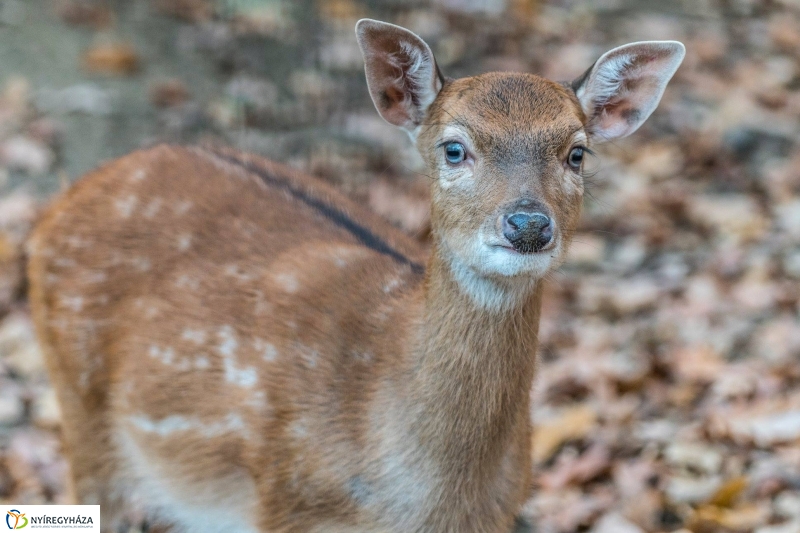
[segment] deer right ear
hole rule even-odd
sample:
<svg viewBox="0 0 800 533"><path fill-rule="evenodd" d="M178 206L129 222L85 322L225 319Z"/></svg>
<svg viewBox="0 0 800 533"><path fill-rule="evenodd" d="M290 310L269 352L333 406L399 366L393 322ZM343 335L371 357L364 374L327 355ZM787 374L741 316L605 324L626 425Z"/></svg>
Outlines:
<svg viewBox="0 0 800 533"><path fill-rule="evenodd" d="M444 80L438 69L431 49L420 37L410 31L395 25L370 19L361 19L356 26L357 39L365 61L366 78L371 97L379 113L387 122L403 128L413 135L418 127L422 124L428 108L442 88Z"/></svg>

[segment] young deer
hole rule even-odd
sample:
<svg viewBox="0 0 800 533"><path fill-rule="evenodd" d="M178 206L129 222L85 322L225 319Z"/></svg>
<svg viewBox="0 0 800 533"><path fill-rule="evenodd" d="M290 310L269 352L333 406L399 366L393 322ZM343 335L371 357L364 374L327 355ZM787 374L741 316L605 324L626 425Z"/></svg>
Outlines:
<svg viewBox="0 0 800 533"><path fill-rule="evenodd" d="M325 184L278 164L230 150L160 147L137 152L110 163L82 179L44 215L30 242L31 306L64 414L64 435L78 501L101 504L105 529L113 532L138 516L158 530L180 532L510 532L529 492L531 444L529 393L533 378L543 278L563 260L581 210L583 188L581 166L588 144L632 134L653 111L685 52L679 42L643 42L606 52L577 82L562 84L524 73L492 73L454 80L441 76L429 47L414 33L390 24L364 19L356 25L371 95L382 118L410 133L424 159L432 186L432 250L427 258L415 242Z"/></svg>

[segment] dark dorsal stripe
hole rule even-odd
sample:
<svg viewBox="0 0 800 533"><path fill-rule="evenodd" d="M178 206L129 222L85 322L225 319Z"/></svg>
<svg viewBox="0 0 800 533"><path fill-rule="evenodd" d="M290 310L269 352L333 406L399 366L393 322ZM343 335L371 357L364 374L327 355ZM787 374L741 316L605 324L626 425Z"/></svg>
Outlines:
<svg viewBox="0 0 800 533"><path fill-rule="evenodd" d="M350 218L347 214L317 198L312 197L305 192L293 186L287 181L249 162L240 160L234 157L216 152L212 152L214 156L244 169L260 178L264 183L287 192L295 199L313 208L339 227L344 229L353 235L363 245L375 251L388 256L402 264L409 265L413 272L417 274L424 274L424 267L420 264L413 261L396 250L368 229Z"/></svg>

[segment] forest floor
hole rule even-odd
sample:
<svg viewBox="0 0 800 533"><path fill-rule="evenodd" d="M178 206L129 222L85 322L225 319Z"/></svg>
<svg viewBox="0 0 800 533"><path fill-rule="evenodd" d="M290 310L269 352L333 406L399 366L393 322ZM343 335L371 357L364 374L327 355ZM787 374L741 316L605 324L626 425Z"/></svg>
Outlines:
<svg viewBox="0 0 800 533"><path fill-rule="evenodd" d="M0 199L0 504L66 502L67 465L61 451L59 410L37 346L25 298L24 241L38 214L51 196L103 160L158 142L221 142L282 161L325 178L424 242L428 237L428 188L417 156L405 137L382 122L369 101L352 26L361 15L382 18L414 29L431 44L443 71L453 77L493 70L526 70L564 81L576 77L611 47L636 40L673 39L686 43L687 56L655 114L639 132L621 142L599 146L591 167L583 218L569 260L549 282L542 320L539 371L533 392L535 494L525 509L542 533L739 532L800 533L800 4L795 0L728 0L697 2L479 0L236 2L165 0L118 2L11 0L0 3Z"/></svg>

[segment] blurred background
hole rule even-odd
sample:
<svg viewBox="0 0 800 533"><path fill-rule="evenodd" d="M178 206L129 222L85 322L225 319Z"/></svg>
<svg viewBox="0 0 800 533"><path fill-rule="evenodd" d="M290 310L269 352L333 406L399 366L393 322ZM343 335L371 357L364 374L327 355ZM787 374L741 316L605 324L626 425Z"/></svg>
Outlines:
<svg viewBox="0 0 800 533"><path fill-rule="evenodd" d="M534 390L536 492L526 509L541 533L741 532L800 533L800 1L794 0L187 0L0 0L0 504L65 502L66 465L61 454L58 407L47 380L24 297L24 240L39 210L54 195L101 162L156 143L223 143L288 163L331 182L424 242L428 237L428 192L417 155L405 136L381 121L369 99L353 27L365 15L409 27L429 42L445 75L457 77L493 70L529 71L562 81L575 78L608 48L636 40L673 39L684 41L688 54L655 114L632 138L598 147L587 186L584 218L569 260L549 284L541 333L540 370Z"/></svg>

